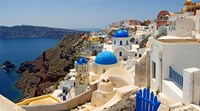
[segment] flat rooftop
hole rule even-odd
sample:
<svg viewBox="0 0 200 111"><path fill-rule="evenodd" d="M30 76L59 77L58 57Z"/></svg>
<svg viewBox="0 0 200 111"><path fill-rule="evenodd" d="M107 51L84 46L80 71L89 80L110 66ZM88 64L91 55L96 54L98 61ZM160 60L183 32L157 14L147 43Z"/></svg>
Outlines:
<svg viewBox="0 0 200 111"><path fill-rule="evenodd" d="M182 44L200 44L200 38L185 37L181 37L169 36L166 36L159 38L156 40L162 43L166 43L173 44L171 43Z"/></svg>
<svg viewBox="0 0 200 111"><path fill-rule="evenodd" d="M54 97L50 94L48 94L46 95L40 96L27 99L22 102L16 104L20 106L27 105L42 105L53 104L61 102L60 100Z"/></svg>
<svg viewBox="0 0 200 111"><path fill-rule="evenodd" d="M44 105L49 104L58 103L58 101L50 97L47 97L47 98L39 100L34 101L29 103L29 105Z"/></svg>

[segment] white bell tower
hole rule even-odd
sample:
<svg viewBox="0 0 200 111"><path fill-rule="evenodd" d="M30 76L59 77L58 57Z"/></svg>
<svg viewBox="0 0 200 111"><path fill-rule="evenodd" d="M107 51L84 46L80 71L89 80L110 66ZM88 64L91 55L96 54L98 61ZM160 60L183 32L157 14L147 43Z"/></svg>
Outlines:
<svg viewBox="0 0 200 111"><path fill-rule="evenodd" d="M89 79L88 66L88 62L84 57L83 59L82 57L77 60L79 61L75 61L75 66L74 66L77 72L77 75L75 77L75 95L78 95L84 92L87 88L89 83Z"/></svg>

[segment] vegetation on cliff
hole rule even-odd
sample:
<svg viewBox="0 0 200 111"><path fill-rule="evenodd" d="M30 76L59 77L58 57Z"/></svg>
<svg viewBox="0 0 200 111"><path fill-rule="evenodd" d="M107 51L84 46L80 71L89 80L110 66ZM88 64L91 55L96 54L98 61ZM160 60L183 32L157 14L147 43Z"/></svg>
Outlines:
<svg viewBox="0 0 200 111"><path fill-rule="evenodd" d="M80 50L82 46L83 41L82 37L83 33L78 33L71 35L72 34L65 35L56 46L46 51L34 61L32 62L28 62L22 63L21 67L22 71L23 71L22 76L18 82L16 83L17 87L18 87L24 91L24 98L28 98L36 96L39 96L44 94L51 93L54 89L59 80L64 78L68 73L69 69L73 68L74 64L74 61L78 59L80 56ZM35 69L34 71L30 71L30 69Z"/></svg>

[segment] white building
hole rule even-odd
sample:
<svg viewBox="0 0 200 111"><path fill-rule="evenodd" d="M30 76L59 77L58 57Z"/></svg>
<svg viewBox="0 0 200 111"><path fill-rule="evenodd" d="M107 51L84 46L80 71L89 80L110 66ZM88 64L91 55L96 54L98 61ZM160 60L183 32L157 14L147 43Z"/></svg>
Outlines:
<svg viewBox="0 0 200 111"><path fill-rule="evenodd" d="M147 37L151 35L153 31L152 27L150 26L137 26L137 31L136 31L134 43L137 44L138 44Z"/></svg>
<svg viewBox="0 0 200 111"><path fill-rule="evenodd" d="M200 41L199 39L191 38L175 37L165 36L166 37L162 37L157 40L150 38L150 42L151 46L150 51L150 85L151 89L158 90L168 97L172 100L177 102L181 102L187 104L194 103L198 105L200 104L200 83L198 79L200 79L200 64L199 60L200 54L199 49L200 51Z"/></svg>
<svg viewBox="0 0 200 111"><path fill-rule="evenodd" d="M167 32L168 34L166 35L170 36L187 37L200 37L199 34L200 36L200 10L196 10L196 14L195 16L193 12L189 12L181 14L174 14L174 15L170 17L168 21L169 27L167 27Z"/></svg>
<svg viewBox="0 0 200 111"><path fill-rule="evenodd" d="M121 60L122 59L127 59L129 55L131 57L132 57L136 56L134 55L138 53L137 52L136 46L132 45L130 42L131 37L129 37L128 32L124 30L119 30L116 32L115 33L112 39L112 45L104 45L104 50L110 51L114 53L117 58L117 59Z"/></svg>

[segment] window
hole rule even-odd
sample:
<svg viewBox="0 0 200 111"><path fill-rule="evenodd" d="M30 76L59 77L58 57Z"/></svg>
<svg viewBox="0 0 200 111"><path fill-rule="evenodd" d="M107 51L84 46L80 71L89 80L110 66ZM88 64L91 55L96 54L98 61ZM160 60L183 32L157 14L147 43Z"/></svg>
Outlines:
<svg viewBox="0 0 200 111"><path fill-rule="evenodd" d="M121 57L122 56L122 52L119 52L119 56Z"/></svg>
<svg viewBox="0 0 200 111"><path fill-rule="evenodd" d="M139 58L140 57L143 55L139 54Z"/></svg>
<svg viewBox="0 0 200 111"><path fill-rule="evenodd" d="M106 69L103 69L103 73L107 72L106 71Z"/></svg>
<svg viewBox="0 0 200 111"><path fill-rule="evenodd" d="M145 37L144 33L142 36L142 39L146 38Z"/></svg>
<svg viewBox="0 0 200 111"><path fill-rule="evenodd" d="M126 40L126 45L129 45L128 40Z"/></svg>
<svg viewBox="0 0 200 111"><path fill-rule="evenodd" d="M152 78L156 78L156 64L153 60L152 63Z"/></svg>
<svg viewBox="0 0 200 111"><path fill-rule="evenodd" d="M116 45L116 40L114 40L114 45Z"/></svg>
<svg viewBox="0 0 200 111"><path fill-rule="evenodd" d="M122 41L120 41L120 45L122 45Z"/></svg>
<svg viewBox="0 0 200 111"><path fill-rule="evenodd" d="M165 15L164 20L167 20L167 17Z"/></svg>

